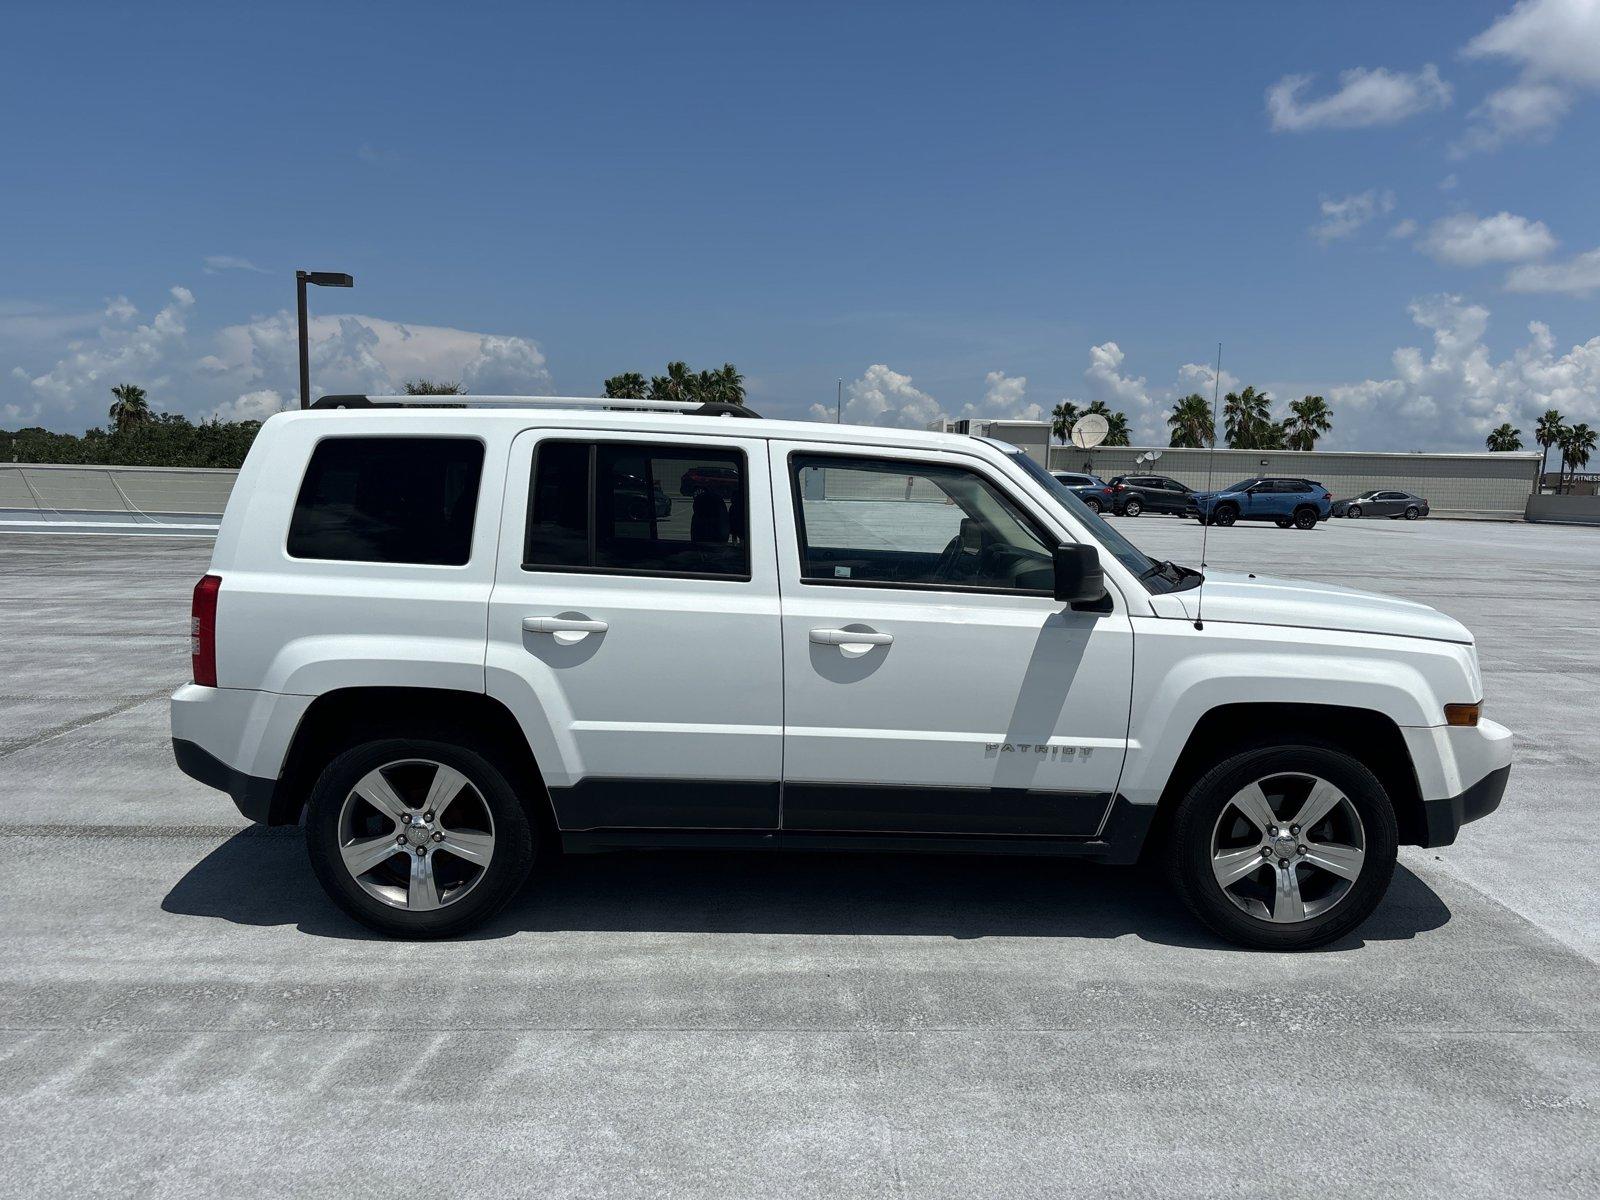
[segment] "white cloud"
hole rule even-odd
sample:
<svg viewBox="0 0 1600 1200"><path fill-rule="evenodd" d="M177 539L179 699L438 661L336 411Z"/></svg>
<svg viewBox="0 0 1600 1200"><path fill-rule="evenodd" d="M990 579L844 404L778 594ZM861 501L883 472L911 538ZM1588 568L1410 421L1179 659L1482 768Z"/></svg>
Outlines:
<svg viewBox="0 0 1600 1200"><path fill-rule="evenodd" d="M1457 174L1451 173L1441 179L1438 185L1439 190L1444 191L1451 191L1456 189L1459 184L1459 178Z"/></svg>
<svg viewBox="0 0 1600 1200"><path fill-rule="evenodd" d="M1417 244L1417 248L1439 262L1456 266L1470 267L1493 263L1523 262L1543 256L1556 246L1556 239L1543 223L1502 211L1492 216L1481 219L1470 213L1457 214L1435 221Z"/></svg>
<svg viewBox="0 0 1600 1200"><path fill-rule="evenodd" d="M1220 383L1216 383L1217 373L1214 364L1190 363L1179 367L1178 385L1175 395L1187 395L1191 393L1199 393L1212 400L1213 395L1238 390L1241 380L1225 368L1220 372Z"/></svg>
<svg viewBox="0 0 1600 1200"><path fill-rule="evenodd" d="M1564 262L1522 265L1510 270L1505 283L1507 290L1517 292L1550 292L1586 296L1600 289L1600 248L1595 248Z"/></svg>
<svg viewBox="0 0 1600 1200"><path fill-rule="evenodd" d="M1404 218L1391 227L1387 235L1388 237L1401 240L1408 239L1415 235L1419 227L1416 220L1409 218Z"/></svg>
<svg viewBox="0 0 1600 1200"><path fill-rule="evenodd" d="M1433 63L1414 73L1377 68L1355 68L1341 73L1339 90L1315 99L1302 100L1302 94L1314 78L1309 75L1287 75L1267 89L1266 100L1272 130L1298 132L1321 128L1347 129L1393 124L1427 111L1444 108L1451 102L1451 86L1442 79Z"/></svg>
<svg viewBox="0 0 1600 1200"><path fill-rule="evenodd" d="M1495 362L1484 340L1491 314L1484 308L1448 294L1414 301L1409 308L1413 321L1432 335L1432 352L1406 346L1393 352L1394 376L1322 389L1334 409L1339 445L1378 449L1417 446L1433 448L1480 448L1486 431L1506 420L1530 433L1534 419L1548 408L1556 407L1574 419L1594 419L1600 387L1600 335L1557 355L1550 329L1539 321L1528 324L1530 340L1507 360Z"/></svg>
<svg viewBox="0 0 1600 1200"><path fill-rule="evenodd" d="M265 274L271 274L267 270L242 257L227 255L209 255L204 258L205 274L215 274L230 270L235 270Z"/></svg>
<svg viewBox="0 0 1600 1200"><path fill-rule="evenodd" d="M1309 230L1312 235L1324 243L1352 236L1362 227L1378 216L1392 212L1396 200L1392 191L1370 189L1361 193L1353 194L1337 199L1322 199L1320 203L1321 221Z"/></svg>
<svg viewBox="0 0 1600 1200"><path fill-rule="evenodd" d="M120 295L108 303L96 334L68 344L53 366L42 372L12 371L14 396L1 396L28 417L63 429L103 420L108 387L127 380L146 387L155 408L195 415L250 415L274 411L288 399L298 402L298 358L295 319L285 311L222 328L197 343L189 330L195 302L189 290L175 286L169 302L147 323L137 323L134 306ZM312 383L318 394L348 392L393 393L414 377L456 380L475 393L550 394L554 389L544 354L530 339L347 314L316 316L309 326Z"/></svg>
<svg viewBox="0 0 1600 1200"><path fill-rule="evenodd" d="M262 389L241 395L233 400L217 406L209 415L226 421L262 420L291 406L290 402L275 389Z"/></svg>
<svg viewBox="0 0 1600 1200"><path fill-rule="evenodd" d="M842 419L849 423L923 429L943 414L941 407L933 397L915 387L910 376L896 372L884 364L872 364L862 376L847 386ZM813 420L832 421L835 415L834 409L827 405L813 404L810 411Z"/></svg>
<svg viewBox="0 0 1600 1200"><path fill-rule="evenodd" d="M1024 400L1027 381L1025 376L1007 377L1003 371L988 372L985 378L986 392L982 402L976 405L967 405L961 415L965 416L1023 420L1041 420L1045 414L1039 404Z"/></svg>
<svg viewBox="0 0 1600 1200"><path fill-rule="evenodd" d="M1509 141L1547 136L1572 105L1576 93L1583 89L1600 89L1600 3L1595 0L1524 0L1469 42L1462 52L1469 59L1497 58L1521 68L1519 81L1494 91L1470 115L1472 124L1452 149L1458 155L1495 149Z"/></svg>

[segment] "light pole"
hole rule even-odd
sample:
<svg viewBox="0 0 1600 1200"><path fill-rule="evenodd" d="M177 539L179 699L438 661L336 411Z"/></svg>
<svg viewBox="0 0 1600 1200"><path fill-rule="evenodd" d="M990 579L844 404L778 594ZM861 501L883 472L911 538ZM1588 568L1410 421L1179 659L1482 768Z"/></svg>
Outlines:
<svg viewBox="0 0 1600 1200"><path fill-rule="evenodd" d="M296 270L298 330L300 405L302 409L309 408L310 403L307 300L306 295L307 284L329 287L353 288L353 278L350 274L330 272L311 272Z"/></svg>
<svg viewBox="0 0 1600 1200"><path fill-rule="evenodd" d="M842 423L842 378L837 380L836 391L836 423Z"/></svg>

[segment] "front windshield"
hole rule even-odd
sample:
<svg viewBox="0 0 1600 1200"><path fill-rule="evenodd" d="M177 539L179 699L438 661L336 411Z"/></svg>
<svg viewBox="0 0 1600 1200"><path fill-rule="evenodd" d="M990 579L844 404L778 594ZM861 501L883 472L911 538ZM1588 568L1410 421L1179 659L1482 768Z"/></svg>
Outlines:
<svg viewBox="0 0 1600 1200"><path fill-rule="evenodd" d="M1250 478L1241 481L1222 490L1226 492L1239 492L1245 490L1258 481L1254 478Z"/></svg>
<svg viewBox="0 0 1600 1200"><path fill-rule="evenodd" d="M1158 561L1145 554L1094 511L1074 492L1064 485L1022 450L1007 450L1008 455L1033 479L1042 485L1052 497L1072 514L1094 538L1120 562L1138 577L1149 591L1162 593L1192 586L1199 580L1199 574Z"/></svg>

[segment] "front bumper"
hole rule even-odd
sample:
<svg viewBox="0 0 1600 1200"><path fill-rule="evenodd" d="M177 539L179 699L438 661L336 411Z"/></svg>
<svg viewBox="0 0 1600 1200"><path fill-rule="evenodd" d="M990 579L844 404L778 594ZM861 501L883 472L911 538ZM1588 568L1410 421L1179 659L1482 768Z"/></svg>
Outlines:
<svg viewBox="0 0 1600 1200"><path fill-rule="evenodd" d="M1462 825L1489 815L1499 807L1507 785L1510 768L1509 763L1489 774L1458 795L1442 799L1424 801L1425 828L1423 845L1429 847L1447 846L1454 842Z"/></svg>

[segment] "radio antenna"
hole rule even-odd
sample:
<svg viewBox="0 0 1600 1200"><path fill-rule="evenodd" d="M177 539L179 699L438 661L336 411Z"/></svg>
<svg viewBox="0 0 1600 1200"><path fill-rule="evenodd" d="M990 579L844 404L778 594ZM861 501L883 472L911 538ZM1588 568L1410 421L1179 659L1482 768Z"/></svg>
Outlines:
<svg viewBox="0 0 1600 1200"><path fill-rule="evenodd" d="M1207 465L1207 481L1206 490L1209 496L1214 485L1214 466L1217 435L1218 409L1218 399L1220 391L1220 369L1222 346L1219 340L1214 376L1213 421ZM1202 615L1204 588L1204 573L1206 569L1206 553L1211 516L1202 512L1202 544L1200 568L1202 575L1197 591L1195 629L1204 630Z"/></svg>

